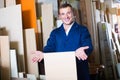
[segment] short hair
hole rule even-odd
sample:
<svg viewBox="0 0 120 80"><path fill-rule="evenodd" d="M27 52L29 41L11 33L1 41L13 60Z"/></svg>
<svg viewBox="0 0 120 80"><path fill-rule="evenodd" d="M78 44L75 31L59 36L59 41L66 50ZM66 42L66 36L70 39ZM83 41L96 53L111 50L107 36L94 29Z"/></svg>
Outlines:
<svg viewBox="0 0 120 80"><path fill-rule="evenodd" d="M59 6L59 10L62 8L70 7L72 11L73 9L74 8L70 5L72 4L70 4L66 2L64 3ZM59 11L58 12L59 14Z"/></svg>

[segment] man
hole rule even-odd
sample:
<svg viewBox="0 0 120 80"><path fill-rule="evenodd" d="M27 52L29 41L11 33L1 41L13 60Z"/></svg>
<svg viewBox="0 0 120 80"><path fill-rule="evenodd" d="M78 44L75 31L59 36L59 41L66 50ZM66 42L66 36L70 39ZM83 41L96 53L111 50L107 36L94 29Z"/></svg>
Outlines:
<svg viewBox="0 0 120 80"><path fill-rule="evenodd" d="M42 53L41 51L35 51L34 54L35 55L32 60L33 62L37 62L37 61L39 62L43 59L44 55L43 57L43 52L59 52L71 51L75 51L76 60L77 68L77 74L78 80L90 80L89 75L88 60L87 60L90 53L92 52L93 48L89 32L87 28L83 26L76 23L75 20L75 19L72 6L70 4L64 3L66 4L62 4L59 9L59 18L62 20L63 24L58 28L54 29L51 33L49 38L47 42L47 44L44 48Z"/></svg>

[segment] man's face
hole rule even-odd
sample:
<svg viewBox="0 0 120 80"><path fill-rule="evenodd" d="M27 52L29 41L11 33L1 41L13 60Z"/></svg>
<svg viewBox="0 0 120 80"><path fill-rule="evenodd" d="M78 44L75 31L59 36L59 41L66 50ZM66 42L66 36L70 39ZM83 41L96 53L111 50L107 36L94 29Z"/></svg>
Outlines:
<svg viewBox="0 0 120 80"><path fill-rule="evenodd" d="M73 21L74 19L73 12L70 7L65 7L67 8L61 8L59 11L59 17L63 22L65 25L70 25Z"/></svg>

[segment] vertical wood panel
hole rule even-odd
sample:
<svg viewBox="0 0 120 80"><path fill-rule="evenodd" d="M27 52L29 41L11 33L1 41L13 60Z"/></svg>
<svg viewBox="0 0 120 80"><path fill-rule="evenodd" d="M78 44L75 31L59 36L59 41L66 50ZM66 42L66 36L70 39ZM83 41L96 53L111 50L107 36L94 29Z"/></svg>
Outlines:
<svg viewBox="0 0 120 80"><path fill-rule="evenodd" d="M9 50L10 52L9 38L8 36L0 36L0 59L1 63L0 61L1 69L1 80L10 80L10 59Z"/></svg>
<svg viewBox="0 0 120 80"><path fill-rule="evenodd" d="M36 47L36 42L35 33L34 29L25 29L24 34L25 32L25 38L24 38L25 40L25 44L26 48L25 46L26 50L26 62L27 60L26 65L27 65L26 68L28 74L33 74L37 77L39 77L38 63L33 63L32 60L33 54L32 56L31 51L36 51L37 50Z"/></svg>
<svg viewBox="0 0 120 80"><path fill-rule="evenodd" d="M0 0L0 8L3 8L4 6L4 0Z"/></svg>
<svg viewBox="0 0 120 80"><path fill-rule="evenodd" d="M42 9L42 23L43 37L43 45L45 46L48 38L50 34L50 33L52 30L54 26L53 15L53 8L52 4L42 4L41 9L42 7L41 11Z"/></svg>
<svg viewBox="0 0 120 80"><path fill-rule="evenodd" d="M6 7L9 6L16 5L16 0L4 0L5 2Z"/></svg>
<svg viewBox="0 0 120 80"><path fill-rule="evenodd" d="M17 50L13 49L11 50L10 51L10 57L11 69L11 77L15 77L18 78L18 71L17 58L16 51Z"/></svg>

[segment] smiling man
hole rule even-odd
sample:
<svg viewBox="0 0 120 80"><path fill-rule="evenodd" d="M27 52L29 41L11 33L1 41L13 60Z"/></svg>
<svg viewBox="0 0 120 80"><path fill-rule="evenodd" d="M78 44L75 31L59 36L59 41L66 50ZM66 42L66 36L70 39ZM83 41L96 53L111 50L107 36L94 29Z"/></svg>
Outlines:
<svg viewBox="0 0 120 80"><path fill-rule="evenodd" d="M43 53L44 51L44 53L51 52L60 52L71 51L75 51L76 60L77 70L77 76L78 80L90 80L89 75L88 61L88 57L92 51L93 49L91 38L88 30L85 26L80 25L75 21L75 17L72 6L70 4L66 3L62 4L61 4L59 8L59 18L62 20L63 24L58 28L54 29L51 33L49 38L47 42L47 44L44 48L42 53L42 51L34 51L33 54L35 55L32 60L34 62L39 62L44 58Z"/></svg>

